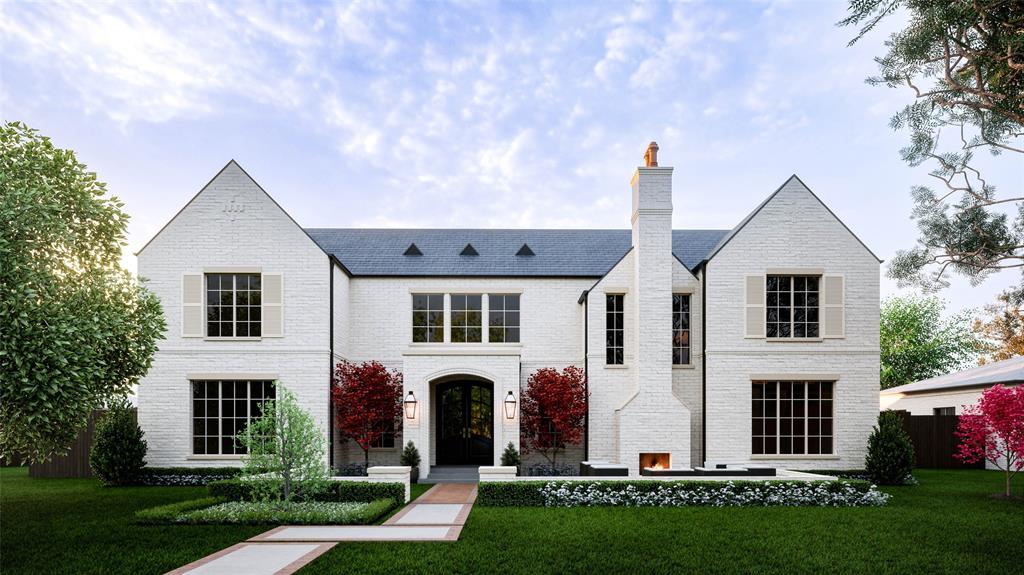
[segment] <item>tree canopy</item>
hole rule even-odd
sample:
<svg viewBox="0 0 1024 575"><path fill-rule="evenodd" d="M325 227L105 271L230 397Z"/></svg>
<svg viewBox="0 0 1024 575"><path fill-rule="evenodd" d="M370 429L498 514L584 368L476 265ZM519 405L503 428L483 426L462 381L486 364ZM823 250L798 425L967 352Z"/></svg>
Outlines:
<svg viewBox="0 0 1024 575"><path fill-rule="evenodd" d="M867 79L869 83L907 90L914 99L891 118L891 127L909 131L909 144L900 151L903 159L913 167L929 161L938 190L922 185L911 188L914 205L911 217L917 222L919 238L916 246L896 253L887 272L904 285L917 285L932 290L948 286L950 272L962 275L976 285L997 271L1011 269L1024 270L1024 196L1019 178L1010 182L1010 194L998 195L996 183L983 175L975 156L979 150L997 156L1005 154L1019 166L1024 160L1024 6L1019 0L849 0L849 16L838 24L860 28L851 45L872 31L881 21L901 11L909 16L908 26L892 34L886 42L887 53L875 59L881 75ZM1010 293L1018 301L1024 298L1024 282Z"/></svg>
<svg viewBox="0 0 1024 575"><path fill-rule="evenodd" d="M970 329L970 311L965 311L946 319L942 317L944 306L941 300L936 297L890 297L882 302L880 329L881 388L885 389L941 375L962 369L974 362L985 346Z"/></svg>
<svg viewBox="0 0 1024 575"><path fill-rule="evenodd" d="M989 304L984 307L986 317L974 319L973 329L978 336L985 340L988 345L985 356L978 361L983 364L989 361L999 361L1018 356L1024 355L1024 312L1019 304L1015 303L1008 294L1000 294L997 299L997 303Z"/></svg>
<svg viewBox="0 0 1024 575"><path fill-rule="evenodd" d="M128 219L118 198L107 195L105 186L71 151L55 147L50 139L19 123L7 123L0 128L0 362L0 455L20 454L35 462L68 449L92 411L126 395L148 369L165 326L159 300L119 265Z"/></svg>

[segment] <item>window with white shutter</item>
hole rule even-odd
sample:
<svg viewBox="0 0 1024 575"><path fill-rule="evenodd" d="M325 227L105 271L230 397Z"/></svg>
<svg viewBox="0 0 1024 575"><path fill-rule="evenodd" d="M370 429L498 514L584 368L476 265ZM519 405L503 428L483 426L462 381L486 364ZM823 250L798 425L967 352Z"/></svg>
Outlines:
<svg viewBox="0 0 1024 575"><path fill-rule="evenodd" d="M283 277L281 273L263 273L262 313L263 317L262 326L262 337L283 337Z"/></svg>
<svg viewBox="0 0 1024 575"><path fill-rule="evenodd" d="M745 282L745 338L765 338L765 275L746 275Z"/></svg>
<svg viewBox="0 0 1024 575"><path fill-rule="evenodd" d="M182 337L203 337L203 273L184 273L182 279Z"/></svg>
<svg viewBox="0 0 1024 575"><path fill-rule="evenodd" d="M845 338L845 308L844 277L839 275L826 275L823 279L824 288L823 293L823 324L822 337L827 338Z"/></svg>

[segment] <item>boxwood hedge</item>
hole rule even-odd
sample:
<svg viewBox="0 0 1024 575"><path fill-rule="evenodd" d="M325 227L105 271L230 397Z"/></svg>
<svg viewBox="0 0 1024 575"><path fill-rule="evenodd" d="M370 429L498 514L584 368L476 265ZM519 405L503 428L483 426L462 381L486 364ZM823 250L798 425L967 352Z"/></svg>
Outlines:
<svg viewBox="0 0 1024 575"><path fill-rule="evenodd" d="M144 467L139 476L139 484L149 486L204 486L213 481L223 480L236 477L241 473L241 469L236 467L200 467L196 468L176 467Z"/></svg>
<svg viewBox="0 0 1024 575"><path fill-rule="evenodd" d="M309 500L331 502L371 502L382 499L390 499L394 501L401 502L405 500L405 486L401 483L379 483L340 481L329 481L326 490L311 497ZM248 501L254 498L253 493L261 480L230 479L211 482L206 486L210 496L222 498L231 501Z"/></svg>

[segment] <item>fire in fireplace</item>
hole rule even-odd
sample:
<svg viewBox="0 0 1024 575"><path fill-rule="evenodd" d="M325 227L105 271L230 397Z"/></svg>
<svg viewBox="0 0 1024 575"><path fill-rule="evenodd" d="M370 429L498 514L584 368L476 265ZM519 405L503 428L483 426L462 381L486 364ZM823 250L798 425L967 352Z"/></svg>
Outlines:
<svg viewBox="0 0 1024 575"><path fill-rule="evenodd" d="M639 467L641 470L646 469L667 469L671 468L671 453L639 453Z"/></svg>

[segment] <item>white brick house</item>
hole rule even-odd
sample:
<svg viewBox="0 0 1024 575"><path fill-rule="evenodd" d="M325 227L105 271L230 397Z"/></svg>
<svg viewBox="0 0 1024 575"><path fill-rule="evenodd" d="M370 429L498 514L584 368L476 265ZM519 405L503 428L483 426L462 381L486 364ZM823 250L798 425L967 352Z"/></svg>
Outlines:
<svg viewBox="0 0 1024 575"><path fill-rule="evenodd" d="M632 178L632 230L417 230L302 229L236 162L229 162L139 253L139 273L163 302L168 328L151 370L138 387L139 419L149 443L150 466L234 465L240 457L232 437L274 379L295 392L333 444L328 462L336 468L363 460L360 449L335 437L330 421L330 378L335 362L376 360L403 373L406 396L416 397L416 413L371 451L371 463L395 463L403 442L413 440L423 455L422 475L443 464L496 464L506 443L519 443L519 413L506 417L505 399L518 400L529 376L539 368L577 365L587 372L590 400L585 444L566 450L569 461L588 459L625 464L637 475L642 455L676 467L757 461L792 468L860 468L868 435L877 414L879 359L879 261L797 177L791 177L733 230L672 230L672 168L658 167L654 144Z"/></svg>

